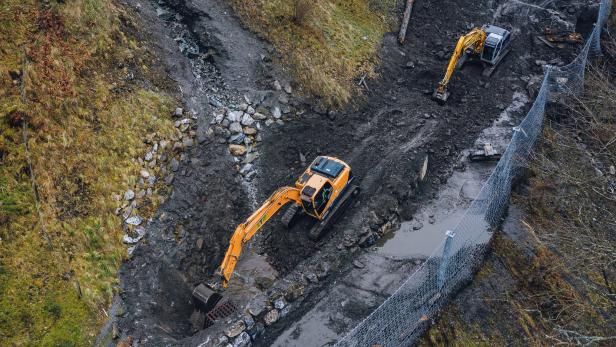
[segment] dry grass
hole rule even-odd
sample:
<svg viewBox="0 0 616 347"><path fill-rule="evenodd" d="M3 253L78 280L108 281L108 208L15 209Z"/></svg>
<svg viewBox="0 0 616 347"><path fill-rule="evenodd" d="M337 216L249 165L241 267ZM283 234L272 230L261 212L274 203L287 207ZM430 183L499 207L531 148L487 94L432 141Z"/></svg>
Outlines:
<svg viewBox="0 0 616 347"><path fill-rule="evenodd" d="M159 92L144 90L125 79L126 70L117 68L112 62L133 62L140 66L146 63L135 58L147 56L138 43L124 35L119 29L118 16L122 12L107 0L76 0L65 3L9 0L0 3L0 308L0 345L82 346L91 345L113 293L117 269L126 252L121 242L121 220L113 214L118 202L112 200L112 194L121 192L134 181L139 166L133 159L145 151L144 136L155 131L163 135L172 131L174 127L168 117L173 99Z"/></svg>
<svg viewBox="0 0 616 347"><path fill-rule="evenodd" d="M392 15L396 4L395 0L376 1L372 0L344 0L340 1L322 0L313 1L303 0L259 0L247 2L236 0L229 0L235 10L246 25L272 43L282 57L282 63L289 68L298 82L304 87L305 91L321 98L327 106L340 106L348 102L357 88L354 80L361 75L375 76L375 66L378 62L377 51L383 35L386 31L391 30L395 19Z"/></svg>

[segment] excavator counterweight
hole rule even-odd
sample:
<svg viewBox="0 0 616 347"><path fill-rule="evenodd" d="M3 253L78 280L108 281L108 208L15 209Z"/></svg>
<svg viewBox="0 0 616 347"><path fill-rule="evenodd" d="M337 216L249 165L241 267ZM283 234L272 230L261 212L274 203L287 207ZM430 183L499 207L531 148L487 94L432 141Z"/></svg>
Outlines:
<svg viewBox="0 0 616 347"><path fill-rule="evenodd" d="M446 102L450 94L447 90L448 85L455 69L462 66L469 58L478 58L484 65L484 70L483 75L487 76L491 75L495 68L509 51L510 31L493 25L485 25L481 28L475 28L465 35L460 37L449 61L445 75L435 90L432 96L434 99L442 103Z"/></svg>
<svg viewBox="0 0 616 347"><path fill-rule="evenodd" d="M293 203L283 217L283 223L288 226L300 211L317 220L308 235L310 239L316 240L322 236L328 225L337 217L359 191L359 187L354 184L354 178L349 165L336 158L324 156L318 156L297 180L294 187L282 187L277 190L254 212L242 223L237 226L231 237L227 251L217 271L213 281L198 285L193 291L193 299L197 308L204 312L211 311L222 298L221 291L227 287L241 254L242 249L265 224L271 218L285 205Z"/></svg>

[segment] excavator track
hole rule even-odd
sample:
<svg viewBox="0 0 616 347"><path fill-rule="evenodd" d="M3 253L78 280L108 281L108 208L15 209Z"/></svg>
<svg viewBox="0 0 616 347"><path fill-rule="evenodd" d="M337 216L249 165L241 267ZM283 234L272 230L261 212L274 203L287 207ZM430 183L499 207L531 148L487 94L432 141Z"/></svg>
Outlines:
<svg viewBox="0 0 616 347"><path fill-rule="evenodd" d="M332 208L325 218L315 224L311 229L308 236L311 240L316 241L325 234L330 223L334 221L341 216L345 209L353 199L351 199L358 194L360 190L357 185L351 185L343 195L338 199L340 199L336 204L336 206Z"/></svg>

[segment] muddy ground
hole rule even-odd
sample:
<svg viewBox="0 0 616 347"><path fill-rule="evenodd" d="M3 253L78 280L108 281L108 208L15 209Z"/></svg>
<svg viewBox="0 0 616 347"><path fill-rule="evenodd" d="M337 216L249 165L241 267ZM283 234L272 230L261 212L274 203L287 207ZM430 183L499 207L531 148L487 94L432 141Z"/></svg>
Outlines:
<svg viewBox="0 0 616 347"><path fill-rule="evenodd" d="M459 165L463 150L472 147L482 130L489 127L516 98L516 93L526 95L529 82L542 73L541 60L555 64L571 59L576 49L552 49L534 38L545 26L576 22L579 16L593 18L572 1L527 6L511 0L458 0L445 3L416 3L405 46L397 44L394 33L385 35L379 55L382 61L377 79L367 81L367 88L347 109L328 112L308 97L291 94L284 121L265 128L259 148L260 157L255 163L257 177L248 182L236 173L236 163L228 151L228 145L207 131L215 108L240 104L244 97L261 100L264 109L279 104L281 92L272 87L274 80L290 81L275 64L276 56L268 46L243 28L224 2L215 0L175 0L154 2L125 0L143 26L142 36L150 40L178 86L178 95L197 118L197 143L176 168L172 194L147 226L148 236L120 270L121 293L116 303L118 325L123 336L131 335L143 345L196 345L208 336L209 330L197 332L190 318L193 311L190 293L195 285L208 278L223 256L233 229L254 209L254 200L261 202L275 189L292 183L304 168L300 156L309 162L318 154L334 155L348 162L360 181L361 195L323 239L315 243L306 237L311 221L303 220L289 232L273 220L257 238L248 254L266 260L270 279L257 281L261 290L267 292L283 281L327 265L325 276L310 284L306 295L295 303L291 312L267 329L254 345L310 345L301 332L301 322L320 316L313 308L331 298L358 295L336 283L371 282L371 294L350 303L343 312L322 313L332 324L331 332L320 341L330 344L387 297L423 257L377 255L356 245L360 235L395 233L402 222L412 220L416 210L434 196ZM513 30L512 51L491 78L481 77L481 66L470 64L456 73L450 85L451 97L445 106L432 101L429 94L441 78L456 37L473 26L491 22ZM429 159L427 179L421 183L417 175L427 155ZM520 117L529 105L523 103L515 115ZM362 269L354 260L371 265Z"/></svg>

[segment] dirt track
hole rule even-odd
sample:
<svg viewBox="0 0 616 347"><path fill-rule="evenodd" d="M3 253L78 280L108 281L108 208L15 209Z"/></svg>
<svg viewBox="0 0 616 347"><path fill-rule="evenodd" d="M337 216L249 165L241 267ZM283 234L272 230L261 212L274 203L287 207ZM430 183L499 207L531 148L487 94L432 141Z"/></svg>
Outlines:
<svg viewBox="0 0 616 347"><path fill-rule="evenodd" d="M417 262L413 259L380 258L356 246L340 247L350 238L356 238L362 232L395 231L402 221L411 220L418 207L433 196L452 173L463 150L472 146L481 131L489 126L512 101L514 92L525 93L529 76L542 73L535 60L568 59L574 51L554 50L532 39L552 15L538 9L510 8L510 2L457 0L447 4L416 4L405 46L398 46L393 33L385 36L380 54L382 62L379 79L366 81L369 89L346 110L328 114L306 100L293 96L290 103L300 115L288 114L283 125L273 124L264 131L255 181L242 183L225 144L206 134L211 115L212 96L227 104L239 104L244 94L263 99L270 104L278 95L271 88L274 77L284 81L274 64L259 57L268 52L267 46L242 29L227 7L217 0L186 1L172 0L164 7L180 15L165 23L156 16L155 6L148 2L128 1L129 6L137 8L146 32L153 35L164 63L171 67L169 74L182 86L180 95L198 115L198 144L181 163L176 175L173 193L147 228L148 236L121 270L123 316L118 321L123 334L140 338L144 345L196 345L208 335L207 329L192 337L190 290L208 276L221 259L232 231L251 211L247 190L255 190L257 201L263 201L276 187L291 184L304 168L300 160L300 152L309 161L319 154L333 155L349 162L360 181L362 192L359 199L318 244L309 240L305 232L310 223L306 220L289 232L273 221L256 240L252 252L263 255L278 274L274 281L314 270L320 264L328 264L326 279L309 285L306 297L298 301L289 315L270 327L256 345L269 345L328 295L337 279L348 282L360 273L352 264L354 259L377 265L375 269L390 277L377 293L337 317L330 312L324 315L332 320L334 335L344 333L390 293ZM445 106L437 105L428 95L441 77L456 36L468 30L468 24L494 22L513 30L512 52L490 79L482 78L480 66L470 64L455 75L451 83L451 98ZM179 53L173 39L178 33L198 44L203 53L196 57ZM430 158L427 182L418 182L417 174L426 154ZM302 344L299 331L295 339L286 340L285 344ZM529 23L529 15L535 16L537 23Z"/></svg>

